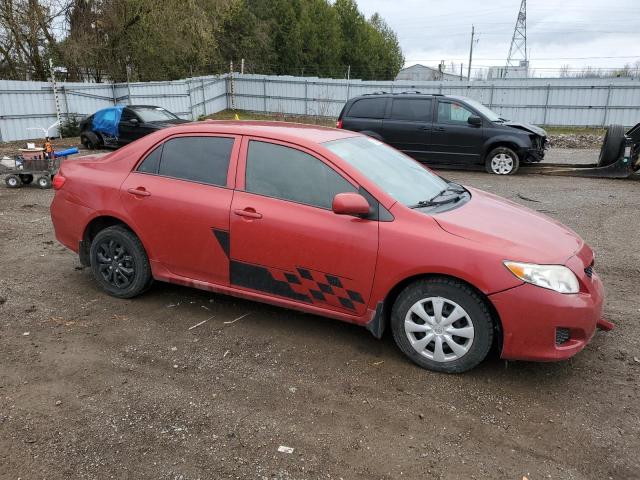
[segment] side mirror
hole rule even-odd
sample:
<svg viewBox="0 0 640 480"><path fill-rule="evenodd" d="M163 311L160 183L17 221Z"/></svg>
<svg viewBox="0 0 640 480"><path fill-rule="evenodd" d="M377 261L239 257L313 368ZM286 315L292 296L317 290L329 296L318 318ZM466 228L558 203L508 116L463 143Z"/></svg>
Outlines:
<svg viewBox="0 0 640 480"><path fill-rule="evenodd" d="M357 193L339 193L333 198L332 209L335 214L341 215L364 216L369 214L370 210L370 206L366 199L361 195Z"/></svg>
<svg viewBox="0 0 640 480"><path fill-rule="evenodd" d="M139 124L139 120L135 118L131 118L129 121L129 123L133 126L138 126Z"/></svg>
<svg viewBox="0 0 640 480"><path fill-rule="evenodd" d="M472 115L470 116L469 116L467 121L470 125L475 126L481 126L482 124L482 118L476 115Z"/></svg>

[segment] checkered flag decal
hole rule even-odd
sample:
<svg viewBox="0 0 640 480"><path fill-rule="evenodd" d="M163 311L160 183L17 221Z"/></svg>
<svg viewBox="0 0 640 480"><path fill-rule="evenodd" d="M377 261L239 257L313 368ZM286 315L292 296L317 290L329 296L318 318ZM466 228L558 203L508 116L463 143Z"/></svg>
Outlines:
<svg viewBox="0 0 640 480"><path fill-rule="evenodd" d="M311 299L313 303L322 303L354 311L356 310L356 304L364 304L364 299L360 293L348 288L349 279L339 277L335 275L325 273L301 267L297 267L295 272L271 272L275 280L283 280L287 282L292 290L300 294L308 295Z"/></svg>

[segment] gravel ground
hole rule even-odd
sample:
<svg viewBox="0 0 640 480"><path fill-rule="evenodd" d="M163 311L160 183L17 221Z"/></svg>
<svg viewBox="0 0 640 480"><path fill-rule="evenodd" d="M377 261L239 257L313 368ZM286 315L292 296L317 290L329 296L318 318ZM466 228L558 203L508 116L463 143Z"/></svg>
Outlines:
<svg viewBox="0 0 640 480"><path fill-rule="evenodd" d="M13 191L0 186L0 401L0 478L94 479L117 478L156 479L341 479L454 478L497 479L639 479L640 475L640 307L638 300L640 269L638 206L640 182L525 175L503 178L476 172L446 172L446 177L493 192L550 215L578 231L597 251L596 267L607 288L606 317L618 325L612 332L598 332L590 345L571 361L552 364L505 362L492 358L463 376L435 374L416 367L402 356L388 335L380 342L361 328L317 317L168 284L158 284L137 300L119 300L103 295L74 255L56 243L47 211L53 192L30 187ZM278 446L292 447L293 453L279 453Z"/></svg>

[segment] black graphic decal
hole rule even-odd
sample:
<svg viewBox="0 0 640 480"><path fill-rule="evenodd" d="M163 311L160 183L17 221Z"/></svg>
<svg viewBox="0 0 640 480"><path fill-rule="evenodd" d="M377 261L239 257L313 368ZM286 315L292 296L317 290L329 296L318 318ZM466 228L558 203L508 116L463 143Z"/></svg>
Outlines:
<svg viewBox="0 0 640 480"><path fill-rule="evenodd" d="M212 232L218 241L228 259L230 256L230 240L228 231L220 230L212 228Z"/></svg>

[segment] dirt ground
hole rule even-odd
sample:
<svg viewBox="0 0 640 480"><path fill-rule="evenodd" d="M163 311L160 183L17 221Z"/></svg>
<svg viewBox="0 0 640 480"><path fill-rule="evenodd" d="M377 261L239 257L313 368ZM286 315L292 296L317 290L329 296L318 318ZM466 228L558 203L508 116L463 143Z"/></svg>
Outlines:
<svg viewBox="0 0 640 480"><path fill-rule="evenodd" d="M493 357L466 375L442 375L420 369L403 357L388 334L380 342L360 328L335 321L158 282L144 297L122 301L103 294L74 255L55 242L48 211L53 191L28 187L16 190L0 189L0 479L337 479L565 479L640 479L640 221L638 215L640 179L622 181L521 175L505 178L475 172L442 172L446 177L490 191L556 218L576 230L597 251L596 268L607 288L606 317L617 325L613 332L598 332L590 345L571 361L552 364L505 362ZM292 453L278 452L280 445L294 448Z"/></svg>

